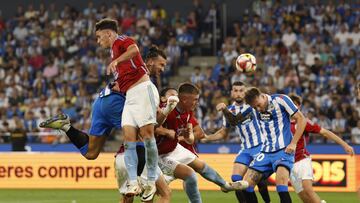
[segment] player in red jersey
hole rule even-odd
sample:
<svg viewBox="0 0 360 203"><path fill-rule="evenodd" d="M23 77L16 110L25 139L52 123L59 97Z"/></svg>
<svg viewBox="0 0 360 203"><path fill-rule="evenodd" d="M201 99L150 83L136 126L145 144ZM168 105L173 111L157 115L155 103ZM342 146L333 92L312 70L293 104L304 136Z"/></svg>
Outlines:
<svg viewBox="0 0 360 203"><path fill-rule="evenodd" d="M144 141L146 156L146 165L148 173L148 182L141 197L142 201L147 201L152 199L156 189L155 184L156 176L156 170L158 163L158 153L154 136L154 125L157 123L156 118L156 112L159 102L159 97L157 89L150 79L145 65L141 57L138 47L132 38L126 36L117 34L118 27L116 21L111 19L103 19L95 24L95 29L97 40L101 47L106 48L111 48L111 55L112 61L107 68L107 74L113 73L119 86L120 92L126 94L126 98L122 116L122 123L125 145L125 162L130 181L127 190L126 195L131 196L139 194L140 190L137 180L137 169L138 161L136 151L136 141L138 130Z"/></svg>
<svg viewBox="0 0 360 203"><path fill-rule="evenodd" d="M312 186L313 176L313 172L311 158L309 153L306 149L306 140L308 139L309 133L317 133L325 137L334 141L338 144L342 146L346 152L352 156L354 155L354 149L332 132L308 120L303 135L297 143L295 155L295 163L291 172L290 179L295 191L302 200L303 202L312 203L322 203L326 201L320 199L320 198L314 191ZM294 94L288 95L296 105L300 108L302 101L301 97ZM294 134L296 127L296 122L291 120L291 130Z"/></svg>
<svg viewBox="0 0 360 203"><path fill-rule="evenodd" d="M197 158L195 154L186 149L178 143L180 136L189 144L193 144L194 139L194 135L198 130L202 131L196 119L193 115L193 110L196 108L199 97L199 90L193 84L185 83L179 86L179 102L175 109L168 115L163 125L167 129L173 129L176 133L174 137L162 136L157 136L158 151L160 156L159 165L165 175L173 176L176 166L180 163L186 164L192 168L206 179L216 184L221 187L223 191L229 191L241 189L244 189L245 186L242 181L231 183L226 182L218 173L204 162Z"/></svg>
<svg viewBox="0 0 360 203"><path fill-rule="evenodd" d="M192 168L187 165L183 163L175 162L171 159L167 159L167 166L173 166L168 168L162 167L166 181L169 183L175 179L179 179L183 180L184 190L188 197L190 202L194 203L198 203L202 202L199 190L197 184L197 179L196 174ZM178 93L176 89L169 87L163 89L160 93L160 100L161 102L159 106L159 115L165 120L169 114L176 106L169 107L168 103L171 98L174 97L178 98ZM171 139L175 139L176 135L175 130L171 129L164 128L163 126L158 126L155 131L157 138L167 137ZM193 134L189 133L185 134L185 131L183 131L182 135L187 137L183 138L191 142L193 138ZM186 129L187 132L190 132L191 126L188 125ZM192 153L184 149L184 154L190 154ZM185 155L184 157L186 160L188 156ZM160 165L165 165L159 162Z"/></svg>

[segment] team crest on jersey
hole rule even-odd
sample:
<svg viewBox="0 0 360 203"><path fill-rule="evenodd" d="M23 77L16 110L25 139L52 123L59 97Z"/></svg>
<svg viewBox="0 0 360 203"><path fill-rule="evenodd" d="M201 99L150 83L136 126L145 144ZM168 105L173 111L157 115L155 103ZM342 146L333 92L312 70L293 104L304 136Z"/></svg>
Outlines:
<svg viewBox="0 0 360 203"><path fill-rule="evenodd" d="M271 113L269 112L263 112L265 113L260 113L260 120L267 122L271 121L272 119L273 121L273 117Z"/></svg>

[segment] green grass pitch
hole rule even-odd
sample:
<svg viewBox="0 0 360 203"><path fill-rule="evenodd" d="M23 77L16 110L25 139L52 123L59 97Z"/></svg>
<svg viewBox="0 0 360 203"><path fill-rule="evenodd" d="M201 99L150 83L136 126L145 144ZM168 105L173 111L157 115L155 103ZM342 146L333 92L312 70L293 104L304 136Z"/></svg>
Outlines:
<svg viewBox="0 0 360 203"><path fill-rule="evenodd" d="M120 197L116 190L53 190L49 189L37 190L31 190L23 189L19 190L11 189L0 189L0 203L117 203ZM223 193L219 191L201 191L202 197L204 203L237 203L236 199L233 193ZM337 193L321 192L319 194L321 198L326 200L329 203L356 203L360 202L355 193ZM172 203L188 203L185 193L182 191L174 190L172 193ZM270 193L272 202L280 202L277 193L273 192ZM291 192L292 199L294 203L301 202L295 193ZM257 194L259 200L261 200L260 194ZM140 202L138 197L135 202Z"/></svg>

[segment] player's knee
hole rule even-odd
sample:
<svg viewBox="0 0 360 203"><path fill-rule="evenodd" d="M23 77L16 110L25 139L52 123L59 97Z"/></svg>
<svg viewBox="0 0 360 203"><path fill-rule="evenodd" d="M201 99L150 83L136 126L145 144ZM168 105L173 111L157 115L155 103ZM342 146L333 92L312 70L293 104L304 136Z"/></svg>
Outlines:
<svg viewBox="0 0 360 203"><path fill-rule="evenodd" d="M88 160L94 160L98 157L99 153L95 152L88 152L84 157Z"/></svg>
<svg viewBox="0 0 360 203"><path fill-rule="evenodd" d="M151 123L151 125L148 125L141 128L140 131L141 136L145 139L151 139L154 135L154 127Z"/></svg>

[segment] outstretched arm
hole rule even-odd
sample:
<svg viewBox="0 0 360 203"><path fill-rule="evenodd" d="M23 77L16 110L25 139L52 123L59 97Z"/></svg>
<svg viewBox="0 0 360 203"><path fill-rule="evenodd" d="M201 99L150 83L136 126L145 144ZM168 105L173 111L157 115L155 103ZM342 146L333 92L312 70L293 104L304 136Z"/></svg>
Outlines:
<svg viewBox="0 0 360 203"><path fill-rule="evenodd" d="M219 103L216 107L217 111L222 111L225 118L228 123L232 126L236 126L244 120L245 118L240 112L236 115L235 115L228 110L225 103Z"/></svg>
<svg viewBox="0 0 360 203"><path fill-rule="evenodd" d="M321 128L320 132L318 133L325 137L334 141L338 144L342 146L347 153L352 156L355 154L353 148L344 141L339 137L331 131L324 128Z"/></svg>
<svg viewBox="0 0 360 203"><path fill-rule="evenodd" d="M225 139L228 135L228 129L227 129L224 127L222 127L222 128L218 130L218 131L213 134L209 135L205 135L205 137L201 140L206 141L214 141L222 139Z"/></svg>
<svg viewBox="0 0 360 203"><path fill-rule="evenodd" d="M293 138L290 144L286 147L285 152L288 153L295 153L296 146L298 141L302 135L304 131L306 126L306 122L307 122L305 117L304 116L301 111L297 111L292 117L296 122L297 123L297 127L294 134Z"/></svg>

